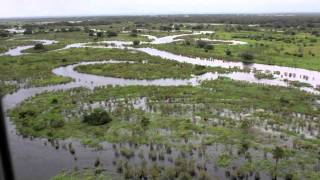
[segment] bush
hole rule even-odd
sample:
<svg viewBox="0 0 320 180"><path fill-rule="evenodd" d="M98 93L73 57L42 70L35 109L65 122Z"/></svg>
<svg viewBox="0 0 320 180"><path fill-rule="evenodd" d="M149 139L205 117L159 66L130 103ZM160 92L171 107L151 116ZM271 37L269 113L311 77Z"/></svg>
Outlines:
<svg viewBox="0 0 320 180"><path fill-rule="evenodd" d="M225 52L227 56L231 56L232 54L231 50L229 49L228 48Z"/></svg>
<svg viewBox="0 0 320 180"><path fill-rule="evenodd" d="M143 116L140 121L141 126L145 129L149 126L150 122L150 121L147 117Z"/></svg>
<svg viewBox="0 0 320 180"><path fill-rule="evenodd" d="M26 35L28 35L33 34L33 30L29 28L25 30L24 33Z"/></svg>
<svg viewBox="0 0 320 180"><path fill-rule="evenodd" d="M207 46L207 42L202 40L198 40L197 43L197 47L200 48L205 48Z"/></svg>
<svg viewBox="0 0 320 180"><path fill-rule="evenodd" d="M97 37L103 37L104 35L104 33L102 32L97 32Z"/></svg>
<svg viewBox="0 0 320 180"><path fill-rule="evenodd" d="M85 114L83 117L83 122L88 124L91 125L101 125L106 124L112 121L112 120L107 112L101 109L96 109L90 114Z"/></svg>
<svg viewBox="0 0 320 180"><path fill-rule="evenodd" d="M135 29L131 31L130 36L135 37L139 36L138 35L138 31Z"/></svg>
<svg viewBox="0 0 320 180"><path fill-rule="evenodd" d="M25 110L27 111L23 111L19 112L19 118L22 119L29 117L35 116L36 114L34 111L30 110Z"/></svg>
<svg viewBox="0 0 320 180"><path fill-rule="evenodd" d="M134 46L136 46L140 45L140 41L138 40L134 40L133 43Z"/></svg>
<svg viewBox="0 0 320 180"><path fill-rule="evenodd" d="M214 46L208 42L207 41L199 40L197 42L197 46L198 48L202 48L206 50L206 52L210 50L213 50L214 48Z"/></svg>
<svg viewBox="0 0 320 180"><path fill-rule="evenodd" d="M243 62L248 63L252 63L254 58L254 57L253 53L249 52L245 52L241 54L240 57L242 58Z"/></svg>
<svg viewBox="0 0 320 180"><path fill-rule="evenodd" d="M118 34L115 32L111 31L107 31L106 35L107 33L107 37L116 37Z"/></svg>
<svg viewBox="0 0 320 180"><path fill-rule="evenodd" d="M2 31L1 29L0 33L0 37L9 37L10 35L9 31Z"/></svg>
<svg viewBox="0 0 320 180"><path fill-rule="evenodd" d="M36 50L40 50L45 49L44 45L41 43L37 43L36 45L35 43L34 49Z"/></svg>

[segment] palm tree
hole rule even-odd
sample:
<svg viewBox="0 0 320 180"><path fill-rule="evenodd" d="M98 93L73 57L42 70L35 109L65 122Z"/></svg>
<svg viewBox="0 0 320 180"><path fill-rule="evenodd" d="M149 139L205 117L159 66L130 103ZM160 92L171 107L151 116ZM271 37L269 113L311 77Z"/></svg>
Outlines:
<svg viewBox="0 0 320 180"><path fill-rule="evenodd" d="M272 154L274 159L276 160L275 169L275 175L274 179L277 180L277 168L279 160L283 158L285 154L285 152L283 148L276 146L278 147L274 147L276 148L272 150Z"/></svg>

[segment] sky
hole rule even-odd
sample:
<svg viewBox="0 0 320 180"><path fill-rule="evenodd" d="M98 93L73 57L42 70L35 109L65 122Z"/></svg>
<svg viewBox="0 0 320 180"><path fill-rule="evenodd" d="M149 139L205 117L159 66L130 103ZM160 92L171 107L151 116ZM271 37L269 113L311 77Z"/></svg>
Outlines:
<svg viewBox="0 0 320 180"><path fill-rule="evenodd" d="M145 15L168 14L203 14L232 13L277 13L300 12L320 12L320 0L0 0L0 18L17 17L37 17L60 16L112 15Z"/></svg>

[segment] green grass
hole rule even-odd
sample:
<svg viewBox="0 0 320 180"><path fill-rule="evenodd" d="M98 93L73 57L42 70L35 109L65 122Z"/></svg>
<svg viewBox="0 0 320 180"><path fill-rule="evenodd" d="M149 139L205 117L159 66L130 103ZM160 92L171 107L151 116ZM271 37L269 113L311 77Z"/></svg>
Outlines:
<svg viewBox="0 0 320 180"><path fill-rule="evenodd" d="M275 79L273 75L274 74L268 73L256 72L254 75L255 78L260 79Z"/></svg>
<svg viewBox="0 0 320 180"><path fill-rule="evenodd" d="M207 72L218 72L223 73L230 72L231 70L219 68L213 68L202 66L187 64L178 63L173 61L167 60L160 61L156 61L148 63L128 63L110 64L106 64L100 65L102 64L92 65L85 65L76 67L76 70L83 73L93 74L98 75L112 77L116 77L130 79L145 79L152 80L150 79L171 78L175 78L184 79L191 78L191 75L199 75L203 74Z"/></svg>
<svg viewBox="0 0 320 180"><path fill-rule="evenodd" d="M18 89L17 85L13 84L6 84L0 83L0 95L3 95L11 93L17 90Z"/></svg>
<svg viewBox="0 0 320 180"><path fill-rule="evenodd" d="M214 35L204 35L184 37L191 43L188 45L184 42L179 42L168 44L152 45L152 47L162 50L193 57L215 58L233 61L242 61L241 54L245 52L252 52L254 56L254 62L262 64L268 64L284 66L296 67L313 70L319 70L320 68L319 56L320 44L320 39L309 34L302 33L295 36L291 36L280 34L272 35L275 33L265 32L264 36L276 36L272 38L279 38L276 40L246 38L248 36L257 35L261 35L261 32L223 32L219 31ZM204 37L214 39L238 40L248 42L250 45L238 45L234 46L226 45L215 45L213 50L206 51L205 49L198 48L194 39ZM231 50L231 55L226 54L227 49ZM317 39L317 42L312 42L311 39ZM286 41L289 39L290 43Z"/></svg>
<svg viewBox="0 0 320 180"><path fill-rule="evenodd" d="M18 46L20 46L34 44L34 42L32 42L25 40L27 41L15 40L10 40L7 38L0 38L0 53L3 53L7 51L12 48L14 48Z"/></svg>
<svg viewBox="0 0 320 180"><path fill-rule="evenodd" d="M141 62L145 60L152 62L159 62L163 60L158 57L153 57L148 55L144 53L133 53L129 50L109 49L97 49L82 48L78 49L71 49L63 51L50 52L46 53L23 55L25 56L10 57L6 56L0 57L0 80L2 81L17 80L21 82L25 82L28 86L41 86L51 84L59 84L69 82L72 80L70 78L62 77L57 76L52 73L52 69L62 66L84 61L92 61L107 60L114 59L112 60L134 61Z"/></svg>
<svg viewBox="0 0 320 180"><path fill-rule="evenodd" d="M103 180L107 179L109 180L118 179L120 176L116 174L112 174L102 169L96 168L98 169L87 169L80 171L76 171L68 172L64 171L57 175L51 178L53 179L50 180Z"/></svg>

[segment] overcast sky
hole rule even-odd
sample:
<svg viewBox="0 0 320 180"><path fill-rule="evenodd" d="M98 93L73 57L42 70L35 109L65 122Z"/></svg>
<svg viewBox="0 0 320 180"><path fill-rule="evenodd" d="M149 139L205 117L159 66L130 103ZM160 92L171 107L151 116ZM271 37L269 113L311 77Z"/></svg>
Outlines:
<svg viewBox="0 0 320 180"><path fill-rule="evenodd" d="M320 0L0 0L0 18L11 17L22 17L45 16L64 16L99 15L125 15L154 14L205 13L265 13L298 12L320 12Z"/></svg>

